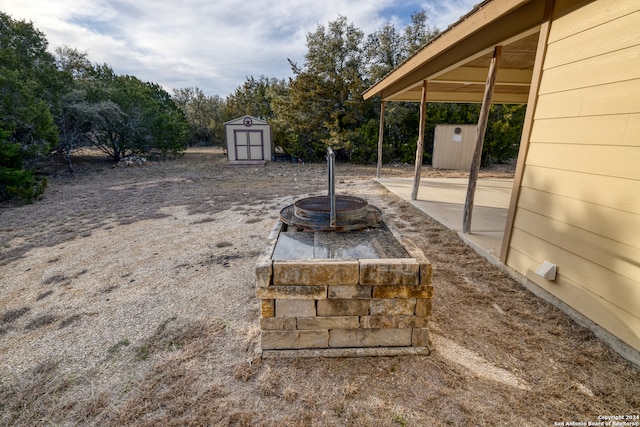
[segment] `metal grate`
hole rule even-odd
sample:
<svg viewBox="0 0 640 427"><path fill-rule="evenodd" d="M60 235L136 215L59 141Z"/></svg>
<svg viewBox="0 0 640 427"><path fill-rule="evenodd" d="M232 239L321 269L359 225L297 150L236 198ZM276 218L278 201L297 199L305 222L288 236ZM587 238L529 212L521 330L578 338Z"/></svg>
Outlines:
<svg viewBox="0 0 640 427"><path fill-rule="evenodd" d="M366 208L368 204L366 201L360 198L349 196L335 196L336 214L350 212L360 212L364 210L364 215L366 215ZM310 212L317 212L319 213L330 212L330 196L320 196L301 199L295 203L295 207L298 209Z"/></svg>

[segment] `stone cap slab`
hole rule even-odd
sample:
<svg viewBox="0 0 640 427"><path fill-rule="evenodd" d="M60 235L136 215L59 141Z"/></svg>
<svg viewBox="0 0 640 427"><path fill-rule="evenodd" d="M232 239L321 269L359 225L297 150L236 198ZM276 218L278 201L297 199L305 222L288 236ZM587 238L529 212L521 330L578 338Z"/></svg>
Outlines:
<svg viewBox="0 0 640 427"><path fill-rule="evenodd" d="M315 260L273 261L273 284L277 286L280 285L354 285L358 284L359 274L359 264L357 260L313 259Z"/></svg>

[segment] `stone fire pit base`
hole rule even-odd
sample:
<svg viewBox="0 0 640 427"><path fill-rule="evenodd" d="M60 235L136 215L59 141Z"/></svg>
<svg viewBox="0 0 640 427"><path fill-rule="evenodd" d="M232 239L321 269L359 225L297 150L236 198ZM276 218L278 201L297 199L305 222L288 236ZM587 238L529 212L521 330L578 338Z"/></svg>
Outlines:
<svg viewBox="0 0 640 427"><path fill-rule="evenodd" d="M261 301L261 345L264 357L335 357L390 356L431 353L428 326L433 292L431 264L414 242L400 236L397 230L384 224L377 228L364 231L343 233L304 232L290 231L284 223L278 222L273 229L267 245L256 265L256 295Z"/></svg>

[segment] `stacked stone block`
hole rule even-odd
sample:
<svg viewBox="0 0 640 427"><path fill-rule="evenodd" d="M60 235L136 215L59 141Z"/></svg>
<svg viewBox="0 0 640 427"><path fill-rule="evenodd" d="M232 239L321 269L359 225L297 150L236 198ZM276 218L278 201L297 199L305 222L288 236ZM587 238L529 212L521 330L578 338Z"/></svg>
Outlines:
<svg viewBox="0 0 640 427"><path fill-rule="evenodd" d="M410 257L406 258L368 259L272 260L271 256L281 225L276 224L269 239L269 245L260 258L256 267L256 295L261 301L261 344L263 351L276 350L379 348L415 347L428 350L429 344L428 320L430 316L433 291L431 265L422 252L410 241L393 234Z"/></svg>

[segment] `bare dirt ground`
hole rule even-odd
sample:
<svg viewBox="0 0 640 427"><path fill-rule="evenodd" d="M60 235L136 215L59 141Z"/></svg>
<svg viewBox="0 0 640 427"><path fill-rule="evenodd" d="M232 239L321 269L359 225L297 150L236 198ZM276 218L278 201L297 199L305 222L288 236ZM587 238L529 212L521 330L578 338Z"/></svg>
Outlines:
<svg viewBox="0 0 640 427"><path fill-rule="evenodd" d="M137 426L204 425L237 426L395 426L486 425L551 426L558 422L597 422L599 416L631 415L640 413L640 378L639 371L551 305L538 299L475 253L453 233L372 181L374 167L337 166L337 192L366 198L423 250L433 263L435 292L431 327L434 350L430 356L263 360L259 357L259 302L254 296L254 263L283 207L299 198L326 192L326 165L270 163L265 167L228 167L220 149L191 149L179 160L118 169L90 152L77 159L75 177L67 176L62 165L54 164L44 199L30 206L0 206L0 424L10 426L54 425ZM386 166L382 176L412 176L411 165ZM502 177L510 171L492 170L482 174ZM422 176L437 176L439 172L426 169Z"/></svg>

